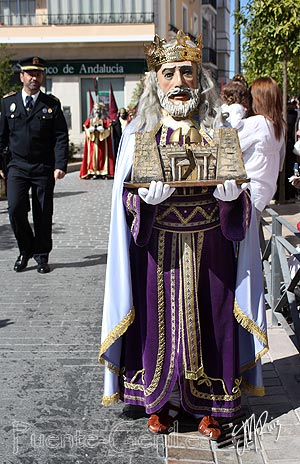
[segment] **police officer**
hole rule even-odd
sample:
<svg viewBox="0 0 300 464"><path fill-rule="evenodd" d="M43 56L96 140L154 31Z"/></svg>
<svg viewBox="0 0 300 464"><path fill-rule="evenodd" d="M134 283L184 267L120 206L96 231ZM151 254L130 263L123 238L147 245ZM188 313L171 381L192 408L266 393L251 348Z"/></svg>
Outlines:
<svg viewBox="0 0 300 464"><path fill-rule="evenodd" d="M54 96L45 94L40 90L44 75L45 61L38 57L31 57L19 61L20 79L24 88L18 92L11 92L3 97L1 110L0 133L0 175L7 178L7 193L9 217L19 248L19 255L13 268L17 272L23 271L26 267L29 259L33 257L38 264L37 271L42 274L50 272L48 257L52 247L52 232L53 194L55 181L64 177L67 169L68 149L68 129L59 100ZM28 214L30 210L29 190L32 198L31 204L33 223L33 230L28 220ZM8 150L9 160L6 174L3 170L4 155Z"/></svg>

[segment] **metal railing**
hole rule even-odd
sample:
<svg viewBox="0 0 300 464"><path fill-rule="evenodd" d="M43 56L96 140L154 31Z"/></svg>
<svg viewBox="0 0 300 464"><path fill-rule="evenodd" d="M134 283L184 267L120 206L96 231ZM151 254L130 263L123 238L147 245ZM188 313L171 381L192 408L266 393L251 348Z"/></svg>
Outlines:
<svg viewBox="0 0 300 464"><path fill-rule="evenodd" d="M89 14L63 14L29 15L4 15L0 16L0 26L36 26L59 25L95 24L139 24L154 23L154 12L126 13L119 13L109 12L111 13Z"/></svg>
<svg viewBox="0 0 300 464"><path fill-rule="evenodd" d="M300 289L298 286L300 279L300 253L292 243L282 236L283 225L292 234L292 238L300 243L300 233L296 228L270 208L266 208L266 212L271 216L271 225L263 217L260 226L260 243L262 255L262 262L266 286L265 299L267 304L272 311L272 319L271 324L275 326L279 324L284 326L299 351L300 348L300 319L299 304ZM291 272L291 261L294 261L294 273Z"/></svg>

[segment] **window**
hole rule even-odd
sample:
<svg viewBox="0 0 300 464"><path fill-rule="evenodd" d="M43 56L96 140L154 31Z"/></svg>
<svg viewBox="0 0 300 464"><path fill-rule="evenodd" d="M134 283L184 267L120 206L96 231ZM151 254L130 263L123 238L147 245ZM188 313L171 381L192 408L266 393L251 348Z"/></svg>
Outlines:
<svg viewBox="0 0 300 464"><path fill-rule="evenodd" d="M0 0L0 23L7 25L30 25L35 24L36 4L36 0Z"/></svg>
<svg viewBox="0 0 300 464"><path fill-rule="evenodd" d="M52 78L50 78L46 77L45 86L45 91L46 93L50 93L51 95L52 91Z"/></svg>
<svg viewBox="0 0 300 464"><path fill-rule="evenodd" d="M188 11L187 7L183 5L182 16L182 27L184 32L187 33L189 32L188 23Z"/></svg>
<svg viewBox="0 0 300 464"><path fill-rule="evenodd" d="M175 11L175 0L170 0L170 24L174 26L175 26L176 22Z"/></svg>
<svg viewBox="0 0 300 464"><path fill-rule="evenodd" d="M117 104L118 108L124 107L124 78L115 78L101 77L96 84L95 79L91 78L81 78L81 105L82 123L86 120L90 113L90 100L89 95L91 94L94 101L97 101L97 98L105 103L108 109L109 96L110 90L110 84L112 84L114 96ZM96 97L96 90L99 93Z"/></svg>
<svg viewBox="0 0 300 464"><path fill-rule="evenodd" d="M47 4L49 17L49 23L100 23L123 22L143 22L145 19L145 13L153 13L153 2L149 0L47 0Z"/></svg>
<svg viewBox="0 0 300 464"><path fill-rule="evenodd" d="M198 15L194 14L193 17L193 34L196 38L199 34L199 22Z"/></svg>

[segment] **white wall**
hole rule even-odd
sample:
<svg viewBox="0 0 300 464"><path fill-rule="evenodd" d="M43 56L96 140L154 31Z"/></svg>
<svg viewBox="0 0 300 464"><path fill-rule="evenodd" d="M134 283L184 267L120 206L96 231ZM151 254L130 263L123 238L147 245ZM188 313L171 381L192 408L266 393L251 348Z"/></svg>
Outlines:
<svg viewBox="0 0 300 464"><path fill-rule="evenodd" d="M79 145L82 141L82 130L80 108L80 81L79 76L56 76L52 82L52 92L56 97L60 99L62 107L67 106L71 107L71 129L69 132L70 140Z"/></svg>

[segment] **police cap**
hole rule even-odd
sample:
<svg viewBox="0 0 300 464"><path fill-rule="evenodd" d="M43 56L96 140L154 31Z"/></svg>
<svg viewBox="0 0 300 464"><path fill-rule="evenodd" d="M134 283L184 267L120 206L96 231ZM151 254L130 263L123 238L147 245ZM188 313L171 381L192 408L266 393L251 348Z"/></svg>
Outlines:
<svg viewBox="0 0 300 464"><path fill-rule="evenodd" d="M46 63L42 58L35 56L34 57L30 57L19 60L18 66L20 71L23 72L36 70L34 71L44 71L44 70Z"/></svg>

